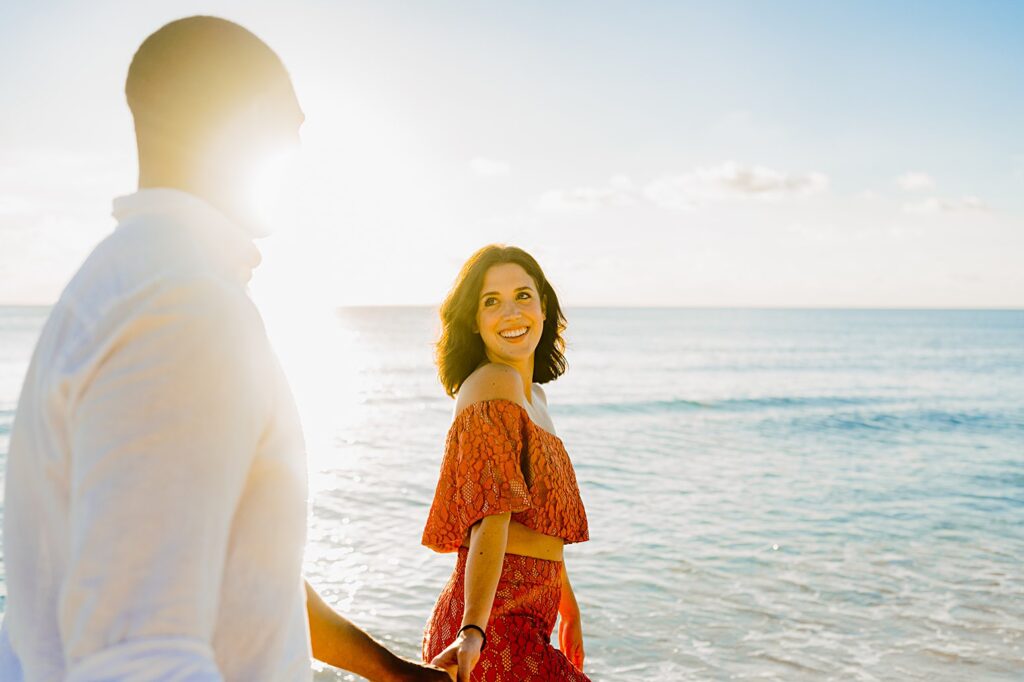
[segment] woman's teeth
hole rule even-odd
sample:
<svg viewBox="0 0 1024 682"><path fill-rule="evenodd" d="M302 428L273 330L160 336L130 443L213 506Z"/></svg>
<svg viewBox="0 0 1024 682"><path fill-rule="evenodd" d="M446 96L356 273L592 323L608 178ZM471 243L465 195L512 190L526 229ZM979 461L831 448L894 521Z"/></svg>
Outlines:
<svg viewBox="0 0 1024 682"><path fill-rule="evenodd" d="M528 327L522 327L503 331L499 332L499 335L503 337L508 339L517 338L524 335L528 332Z"/></svg>

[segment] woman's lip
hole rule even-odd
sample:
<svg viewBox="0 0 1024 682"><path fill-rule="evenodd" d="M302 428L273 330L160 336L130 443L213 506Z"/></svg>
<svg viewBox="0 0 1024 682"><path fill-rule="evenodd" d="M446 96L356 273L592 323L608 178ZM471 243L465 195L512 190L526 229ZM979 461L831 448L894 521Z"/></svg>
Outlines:
<svg viewBox="0 0 1024 682"><path fill-rule="evenodd" d="M529 334L530 326L522 326L499 331L498 336L507 341L516 341L524 338ZM522 329L522 333L514 336L505 336L504 332L518 331Z"/></svg>

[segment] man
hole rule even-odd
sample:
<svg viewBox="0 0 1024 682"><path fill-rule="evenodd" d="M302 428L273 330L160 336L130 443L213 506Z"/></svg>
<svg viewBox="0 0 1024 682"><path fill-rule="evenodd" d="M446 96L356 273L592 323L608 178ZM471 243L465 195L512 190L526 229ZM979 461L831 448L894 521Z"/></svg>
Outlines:
<svg viewBox="0 0 1024 682"><path fill-rule="evenodd" d="M170 23L145 40L132 61L125 90L135 120L139 158L139 192L114 202L118 228L95 249L66 288L43 329L26 378L12 432L7 468L4 529L7 599L0 641L0 680L309 680L311 643L315 657L374 679L449 680L447 673L397 658L328 607L300 576L308 509L305 454L298 417L288 388L245 286L260 257L251 240L262 229L251 208L252 170L265 157L296 141L303 117L286 70L275 53L246 29L214 17L194 17Z"/></svg>

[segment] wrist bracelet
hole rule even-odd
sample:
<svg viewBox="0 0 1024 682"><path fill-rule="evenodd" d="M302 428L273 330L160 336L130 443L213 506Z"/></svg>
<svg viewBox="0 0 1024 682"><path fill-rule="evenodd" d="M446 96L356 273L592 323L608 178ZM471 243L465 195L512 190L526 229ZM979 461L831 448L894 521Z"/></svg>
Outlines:
<svg viewBox="0 0 1024 682"><path fill-rule="evenodd" d="M481 635L483 640L480 649L482 652L486 646L487 640L486 632L480 626L473 624L468 624L461 627L456 636L461 636L464 631L468 629L473 629L478 631Z"/></svg>

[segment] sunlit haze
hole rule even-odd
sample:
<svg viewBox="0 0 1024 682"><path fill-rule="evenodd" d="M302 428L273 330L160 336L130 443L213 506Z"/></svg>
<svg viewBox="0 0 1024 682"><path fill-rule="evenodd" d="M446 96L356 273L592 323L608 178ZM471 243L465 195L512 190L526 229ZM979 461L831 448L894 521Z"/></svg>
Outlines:
<svg viewBox="0 0 1024 682"><path fill-rule="evenodd" d="M51 303L90 248L113 228L109 200L135 190L135 147L122 85L133 51L148 34L169 20L197 13L220 15L248 27L276 50L290 71L306 117L302 148L285 181L275 234L259 243L265 259L252 284L255 297L271 309L358 304L435 304L442 298L465 257L489 241L520 245L536 255L567 305L688 306L1018 307L1024 305L1024 136L1023 42L1024 6L1018 3L617 3L178 2L114 3L6 3L0 37L0 303Z"/></svg>

